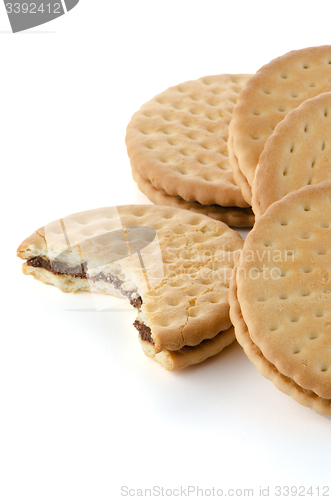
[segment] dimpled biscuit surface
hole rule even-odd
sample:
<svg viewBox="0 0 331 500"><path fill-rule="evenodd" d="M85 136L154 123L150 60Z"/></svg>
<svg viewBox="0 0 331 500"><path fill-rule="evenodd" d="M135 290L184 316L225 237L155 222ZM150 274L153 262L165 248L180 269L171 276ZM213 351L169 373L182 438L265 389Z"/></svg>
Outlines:
<svg viewBox="0 0 331 500"><path fill-rule="evenodd" d="M247 207L239 188L235 183L229 162L227 149L228 129L234 107L239 93L249 79L251 75L214 75L182 83L166 90L145 104L133 116L127 128L126 143L132 167L138 171L142 177L149 180L155 188L165 190L169 195L178 196L189 202L198 202L204 205L211 205Z"/></svg>
<svg viewBox="0 0 331 500"><path fill-rule="evenodd" d="M131 205L90 210L59 219L36 231L19 246L18 255L25 260L42 255L51 259L61 254L66 261L73 266L86 262L89 276L96 277L98 273L124 275L129 282L134 284L143 300L139 317L152 331L155 353L165 350L177 350L186 345L191 346L199 344L202 340L211 338L230 327L228 296L229 282L236 254L241 250L243 242L239 234L224 224L206 216L175 208L149 205ZM120 238L102 237L106 233L117 232L122 228L126 228L132 255L127 255L126 241ZM146 246L142 245L135 227L140 227L146 235ZM154 241L148 241L148 227L155 231ZM35 269L24 264L26 269Z"/></svg>
<svg viewBox="0 0 331 500"><path fill-rule="evenodd" d="M238 98L229 129L229 139L228 144L230 164L233 170L235 179L241 189L246 201L251 205L251 188L258 163L266 141L280 121L284 119L287 113L298 106L306 100L322 93L331 91L331 45L316 47L312 47L290 52L273 60L261 68L248 82Z"/></svg>
<svg viewBox="0 0 331 500"><path fill-rule="evenodd" d="M256 216L262 215L270 205L290 192L294 191L306 185L313 185L323 181L331 179L331 91L303 102L299 107L289 112L281 123L277 125L274 132L266 142L265 147L260 157L259 163L253 183L252 192L252 205Z"/></svg>
<svg viewBox="0 0 331 500"><path fill-rule="evenodd" d="M327 181L315 186L308 186L292 193L270 206L264 215L260 217L246 239L237 267L230 294L231 318L235 326L237 338L262 374L274 381L277 386L303 404L311 406L323 413L331 413L331 281L330 260L331 236L331 182Z"/></svg>

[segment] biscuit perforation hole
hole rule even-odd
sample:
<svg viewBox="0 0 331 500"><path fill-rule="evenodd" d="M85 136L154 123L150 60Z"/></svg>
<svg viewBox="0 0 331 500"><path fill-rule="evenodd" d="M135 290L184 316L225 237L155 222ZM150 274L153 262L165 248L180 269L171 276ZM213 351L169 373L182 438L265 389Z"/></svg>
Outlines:
<svg viewBox="0 0 331 500"><path fill-rule="evenodd" d="M147 110L143 112L143 115L146 117L150 118L155 116L158 114L155 111L151 110Z"/></svg>
<svg viewBox="0 0 331 500"><path fill-rule="evenodd" d="M189 132L187 135L188 138L194 141L197 140L199 140L201 136L199 132L195 131L191 131L193 132Z"/></svg>
<svg viewBox="0 0 331 500"><path fill-rule="evenodd" d="M171 163L171 159L167 157L162 156L159 158L160 162L161 162L166 164Z"/></svg>
<svg viewBox="0 0 331 500"><path fill-rule="evenodd" d="M202 113L203 112L199 109L196 108L192 108L189 110L190 114L195 115L201 115Z"/></svg>
<svg viewBox="0 0 331 500"><path fill-rule="evenodd" d="M290 322L294 323L299 321L300 317L298 316L291 316L289 319Z"/></svg>
<svg viewBox="0 0 331 500"><path fill-rule="evenodd" d="M329 228L330 224L329 222L324 221L320 223L320 227L323 228Z"/></svg>
<svg viewBox="0 0 331 500"><path fill-rule="evenodd" d="M187 120L185 120L181 122L184 127L191 128L195 126L195 122Z"/></svg>
<svg viewBox="0 0 331 500"><path fill-rule="evenodd" d="M307 290L304 290L300 292L300 296L303 297L307 297L311 295L311 292Z"/></svg>
<svg viewBox="0 0 331 500"><path fill-rule="evenodd" d="M170 135L174 133L174 131L172 129L168 128L164 128L160 131L166 135Z"/></svg>
<svg viewBox="0 0 331 500"><path fill-rule="evenodd" d="M212 163L214 161L207 157L199 157L198 160L199 163L203 165L208 165Z"/></svg>
<svg viewBox="0 0 331 500"><path fill-rule="evenodd" d="M148 149L152 150L157 149L158 145L157 147L157 144L153 143L147 143L146 142L145 147Z"/></svg>
<svg viewBox="0 0 331 500"><path fill-rule="evenodd" d="M324 117L328 117L328 109L325 109L324 113Z"/></svg>
<svg viewBox="0 0 331 500"><path fill-rule="evenodd" d="M308 339L311 340L313 340L317 339L319 335L316 333L312 333L308 335Z"/></svg>
<svg viewBox="0 0 331 500"><path fill-rule="evenodd" d="M273 332L279 329L279 326L277 325L272 325L269 327L269 331Z"/></svg>
<svg viewBox="0 0 331 500"><path fill-rule="evenodd" d="M144 135L148 135L153 134L154 131L149 129L143 128L145 129L141 128L139 129L138 129L140 133Z"/></svg>
<svg viewBox="0 0 331 500"><path fill-rule="evenodd" d="M314 88L316 85L314 82L312 82L308 84L308 87Z"/></svg>
<svg viewBox="0 0 331 500"><path fill-rule="evenodd" d="M322 372L326 372L328 369L329 368L325 365L322 365L320 371Z"/></svg>
<svg viewBox="0 0 331 500"><path fill-rule="evenodd" d="M197 95L191 95L189 96L193 101L197 101L201 100L201 96Z"/></svg>
<svg viewBox="0 0 331 500"><path fill-rule="evenodd" d="M279 277L284 277L289 273L283 269L275 268L274 267L272 274L273 278L276 279L281 278ZM262 273L262 271L259 272Z"/></svg>
<svg viewBox="0 0 331 500"><path fill-rule="evenodd" d="M293 354L295 355L300 353L301 351L302 350L298 347L294 347L292 351L292 355Z"/></svg>
<svg viewBox="0 0 331 500"><path fill-rule="evenodd" d="M278 106L278 111L282 113L286 111L286 108L281 106L279 108Z"/></svg>
<svg viewBox="0 0 331 500"><path fill-rule="evenodd" d="M309 132L308 131L308 125L306 124L303 130L304 130L305 133Z"/></svg>
<svg viewBox="0 0 331 500"><path fill-rule="evenodd" d="M285 293L281 293L279 296L280 301L281 300L284 300L288 299L289 295Z"/></svg>
<svg viewBox="0 0 331 500"><path fill-rule="evenodd" d="M179 305L182 299L179 297L168 297L166 300L167 304L170 306L175 307Z"/></svg>
<svg viewBox="0 0 331 500"><path fill-rule="evenodd" d="M213 107L217 106L221 103L220 102L219 100L214 98L215 99L210 99L207 101L207 105L208 104Z"/></svg>
<svg viewBox="0 0 331 500"><path fill-rule="evenodd" d="M321 150L323 151L325 148L325 141L323 141L321 145Z"/></svg>
<svg viewBox="0 0 331 500"><path fill-rule="evenodd" d="M312 208L308 205L305 205L303 208L303 209L305 212L309 212L311 209Z"/></svg>
<svg viewBox="0 0 331 500"><path fill-rule="evenodd" d="M324 315L323 311L318 311L315 313L315 317L319 317L317 318L322 317L324 316Z"/></svg>
<svg viewBox="0 0 331 500"><path fill-rule="evenodd" d="M325 255L327 252L327 250L325 249L319 249L316 251L317 255Z"/></svg>
<svg viewBox="0 0 331 500"><path fill-rule="evenodd" d="M218 146L214 144L206 143L201 143L200 145L203 149L210 150L214 150L218 148Z"/></svg>
<svg viewBox="0 0 331 500"><path fill-rule="evenodd" d="M163 114L161 116L164 120L168 122L172 122L176 120L176 117L174 116Z"/></svg>
<svg viewBox="0 0 331 500"><path fill-rule="evenodd" d="M184 156L193 156L194 154L194 150L190 150L190 149L185 148L181 150L180 149L180 153Z"/></svg>
<svg viewBox="0 0 331 500"><path fill-rule="evenodd" d="M181 141L174 138L170 138L167 140L168 144L170 144L172 146L177 146L181 144Z"/></svg>

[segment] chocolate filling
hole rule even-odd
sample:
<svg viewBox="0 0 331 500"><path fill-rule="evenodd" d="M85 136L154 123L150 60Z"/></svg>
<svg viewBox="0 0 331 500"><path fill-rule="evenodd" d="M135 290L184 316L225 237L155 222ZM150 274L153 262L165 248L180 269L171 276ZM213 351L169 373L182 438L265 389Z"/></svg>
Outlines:
<svg viewBox="0 0 331 500"><path fill-rule="evenodd" d="M146 341L154 345L154 342L151 335L151 329L146 325L137 320L136 319L133 325L138 331L140 335L141 340Z"/></svg>
<svg viewBox="0 0 331 500"><path fill-rule="evenodd" d="M58 261L50 261L41 256L40 256L29 259L27 262L27 266L37 267L41 267L54 274L66 274L76 278L87 278L86 270L86 264L85 262L80 265L71 267L65 263Z"/></svg>
<svg viewBox="0 0 331 500"><path fill-rule="evenodd" d="M115 276L107 276L101 272L95 276L90 278L86 272L87 266L86 262L84 262L80 265L71 267L66 263L58 261L50 261L41 256L40 256L29 259L26 263L29 266L42 268L54 274L63 274L82 279L89 279L94 282L99 281L104 281L113 285L115 289L119 290L122 294L128 298L132 306L140 310L142 303L142 298L138 295L136 291L131 291L123 290L122 286L124 282Z"/></svg>

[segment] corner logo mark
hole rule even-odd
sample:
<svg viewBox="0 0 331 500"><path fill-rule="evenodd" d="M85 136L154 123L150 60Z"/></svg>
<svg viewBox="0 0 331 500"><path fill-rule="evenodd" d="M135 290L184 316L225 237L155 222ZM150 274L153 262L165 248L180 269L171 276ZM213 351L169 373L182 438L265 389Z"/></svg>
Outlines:
<svg viewBox="0 0 331 500"><path fill-rule="evenodd" d="M4 2L6 9L13 33L19 32L25 30L44 24L63 15L75 7L79 2L79 0L60 0L56 1L52 0L37 0L33 2L21 1L10 1L4 0Z"/></svg>

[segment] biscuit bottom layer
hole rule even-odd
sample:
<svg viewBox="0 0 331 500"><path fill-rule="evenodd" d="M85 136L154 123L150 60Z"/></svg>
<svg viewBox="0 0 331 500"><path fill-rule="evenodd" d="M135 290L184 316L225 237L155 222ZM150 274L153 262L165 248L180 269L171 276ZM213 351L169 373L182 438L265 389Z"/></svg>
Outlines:
<svg viewBox="0 0 331 500"><path fill-rule="evenodd" d="M55 284L50 276L55 276L62 281L55 285L62 290L69 292L83 290L89 291L88 281L110 283L118 292L129 298L131 304L139 310L143 302L137 291L126 291L121 286L124 282L116 276L105 276L102 272L90 279L86 269L86 263L73 267L63 262L57 261L51 261L43 256L39 256L27 260L23 265L23 270L24 274L31 275L45 283ZM203 362L207 359L218 354L235 340L234 331L232 326L228 329L220 332L213 338L204 340L199 344L195 346L185 346L175 351L165 350L158 353L155 353L151 330L148 326L137 320L133 323L139 334L139 339L145 355L152 358L168 370L175 370ZM66 280L70 280L70 285Z"/></svg>
<svg viewBox="0 0 331 500"><path fill-rule="evenodd" d="M246 323L243 316L237 293L237 284L236 280L237 266L231 280L229 292L230 312L230 317L235 329L235 335L238 342L244 350L246 355L264 377L272 382L280 391L289 396L301 404L312 408L319 413L326 415L331 415L331 400L320 397L315 392L303 388L292 379L282 374L263 354L259 347L252 340Z"/></svg>

